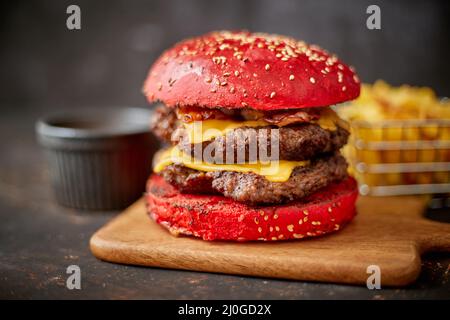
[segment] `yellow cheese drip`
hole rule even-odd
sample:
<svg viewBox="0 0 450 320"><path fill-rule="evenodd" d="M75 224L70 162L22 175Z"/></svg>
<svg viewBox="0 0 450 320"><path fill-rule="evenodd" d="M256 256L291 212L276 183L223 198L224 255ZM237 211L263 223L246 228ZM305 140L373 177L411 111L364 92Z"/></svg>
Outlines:
<svg viewBox="0 0 450 320"><path fill-rule="evenodd" d="M262 120L252 121L243 121L221 120L206 120L204 121L199 121L188 123L183 124L186 130L188 136L189 142L194 144L199 143L213 139L213 138L226 135L226 133L235 129L243 127L254 127L265 126L269 125L266 121Z"/></svg>
<svg viewBox="0 0 450 320"><path fill-rule="evenodd" d="M284 182L288 180L294 168L298 166L305 166L309 164L309 161L288 161L284 160L274 161L264 164L259 162L255 163L235 164L211 164L191 157L185 154L176 147L172 147L157 154L155 159L154 170L157 173L163 170L165 167L174 163L180 163L187 167L200 171L208 172L213 171L224 171L247 172L252 172L265 177L268 180L274 182Z"/></svg>

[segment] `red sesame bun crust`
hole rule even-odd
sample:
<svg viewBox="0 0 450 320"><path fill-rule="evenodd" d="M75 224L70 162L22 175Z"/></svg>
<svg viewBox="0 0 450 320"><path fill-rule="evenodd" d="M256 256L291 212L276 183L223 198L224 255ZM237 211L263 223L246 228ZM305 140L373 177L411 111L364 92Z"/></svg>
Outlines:
<svg viewBox="0 0 450 320"><path fill-rule="evenodd" d="M317 236L336 231L348 223L356 215L355 204L358 194L355 180L350 177L343 181L330 185L309 197L305 201L275 206L252 207L221 196L182 194L158 175L152 175L147 184L147 208L150 216L158 223L165 227L174 234L192 235L207 240L221 240L244 241L260 240L267 241L297 239Z"/></svg>
<svg viewBox="0 0 450 320"><path fill-rule="evenodd" d="M269 110L323 106L328 106L357 98L360 92L360 83L355 73L347 66L321 48L288 37L258 33L221 31L209 33L205 35L183 41L164 52L152 67L144 84L143 91L150 102L161 101L168 106L191 106L237 108L248 107L259 110Z"/></svg>

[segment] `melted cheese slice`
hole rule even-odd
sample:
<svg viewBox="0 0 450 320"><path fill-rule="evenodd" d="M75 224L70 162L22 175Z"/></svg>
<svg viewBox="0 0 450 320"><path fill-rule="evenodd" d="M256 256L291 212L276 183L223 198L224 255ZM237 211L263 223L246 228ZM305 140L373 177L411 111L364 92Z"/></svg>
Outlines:
<svg viewBox="0 0 450 320"><path fill-rule="evenodd" d="M190 143L199 143L210 140L216 137L225 136L227 132L231 131L238 128L245 127L255 127L266 126L270 125L264 120L250 121L244 121L222 120L206 120L204 121L197 121L189 123L183 123Z"/></svg>
<svg viewBox="0 0 450 320"><path fill-rule="evenodd" d="M323 111L320 117L317 121L313 122L320 126L321 128L332 131L336 130L338 125L344 128L346 128L346 124L344 124L345 121L340 118L339 117L336 113L336 112L329 108L327 108L327 109Z"/></svg>
<svg viewBox="0 0 450 320"><path fill-rule="evenodd" d="M204 142L220 136L225 136L227 132L231 131L238 128L247 127L260 127L272 125L264 120L248 121L218 120L206 120L204 121L197 121L189 123L183 123L187 137L189 142L195 144ZM337 124L345 129L347 125L344 120L340 119L338 115L332 110L328 108L328 109L324 111L319 119L313 122L313 123L317 124L324 129L333 131L337 129Z"/></svg>
<svg viewBox="0 0 450 320"><path fill-rule="evenodd" d="M288 161L284 160L276 161L272 161L266 164L258 163L232 164L211 164L191 157L185 154L176 147L172 147L156 155L155 159L154 170L157 173L162 171L165 167L174 163L180 163L189 168L204 172L219 171L252 172L265 177L268 180L274 182L284 182L288 180L295 167L308 165L310 161Z"/></svg>

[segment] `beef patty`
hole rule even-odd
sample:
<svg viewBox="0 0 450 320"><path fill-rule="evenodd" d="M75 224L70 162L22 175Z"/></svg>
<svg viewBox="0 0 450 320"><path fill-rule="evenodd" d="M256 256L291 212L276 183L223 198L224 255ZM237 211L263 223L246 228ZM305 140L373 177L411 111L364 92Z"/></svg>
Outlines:
<svg viewBox="0 0 450 320"><path fill-rule="evenodd" d="M190 193L222 194L237 201L252 205L277 204L300 199L309 195L335 181L339 181L347 177L347 164L344 158L337 153L327 157L315 159L307 166L296 167L293 171L289 179L285 182L272 182L259 175L252 173L243 173L231 171L223 171L203 172L188 168L180 164L175 164L168 166L159 173L165 180L178 188L181 192Z"/></svg>
<svg viewBox="0 0 450 320"><path fill-rule="evenodd" d="M173 144L177 144L181 151L201 159L204 149L213 150L211 156L213 159L218 151L221 156L210 162L216 162L220 159L223 164L226 159L227 147L233 148L234 162L237 162L237 145L245 151L245 158L241 160L249 160L249 145L256 145L259 150L259 143L264 143L267 147L267 154L271 156L271 147L268 140L258 140L249 133L253 130L265 130L266 136L270 138L272 130L279 129L279 159L282 160L302 161L317 157L338 150L347 143L349 132L345 129L338 126L336 130L330 130L324 129L317 124L309 123L296 124L283 127L269 126L254 128L244 127L230 131L224 136L220 136L208 141L202 142L200 148L194 144L190 143L187 136L183 134L183 128L178 120L174 110L163 106L156 109L152 124L153 131L157 136L165 141ZM176 131L177 140L171 141L172 133ZM202 152L193 152L198 149Z"/></svg>
<svg viewBox="0 0 450 320"><path fill-rule="evenodd" d="M151 121L150 125L151 129L156 136L162 141L170 143L172 134L179 126L179 122L176 114L174 110L166 107L163 105L158 105L155 109Z"/></svg>
<svg viewBox="0 0 450 320"><path fill-rule="evenodd" d="M255 128L244 127L230 131L224 136L220 136L208 141L201 143L201 152L195 152L196 144L190 144L186 137L182 138L178 143L179 149L186 153L201 159L204 149L213 150L208 159L214 159L213 163L226 163L227 148L233 147L234 163L250 162L249 155L249 146L254 145L258 151L262 142L267 149L267 156L273 156L270 140L272 130L278 129L279 155L277 159L282 160L302 161L311 159L338 150L346 144L349 133L345 129L338 127L335 131L326 130L315 124L304 124L277 128L268 126ZM256 131L265 130L267 139L258 139L256 135L249 134L256 129ZM237 155L241 147L244 152L242 158L238 162ZM216 159L216 151L220 155Z"/></svg>

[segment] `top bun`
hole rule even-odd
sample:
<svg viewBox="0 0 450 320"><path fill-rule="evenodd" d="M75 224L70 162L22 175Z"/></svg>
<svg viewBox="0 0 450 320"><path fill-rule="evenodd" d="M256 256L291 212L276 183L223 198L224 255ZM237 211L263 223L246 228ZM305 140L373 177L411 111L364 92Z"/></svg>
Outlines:
<svg viewBox="0 0 450 320"><path fill-rule="evenodd" d="M275 110L279 109L327 106L354 99L360 95L360 82L351 68L339 61L337 57L314 45L310 45L289 37L259 33L219 31L183 41L163 53L151 68L143 88L144 93L150 102L160 101L169 107L178 106L188 106L236 108L248 107L259 110Z"/></svg>

